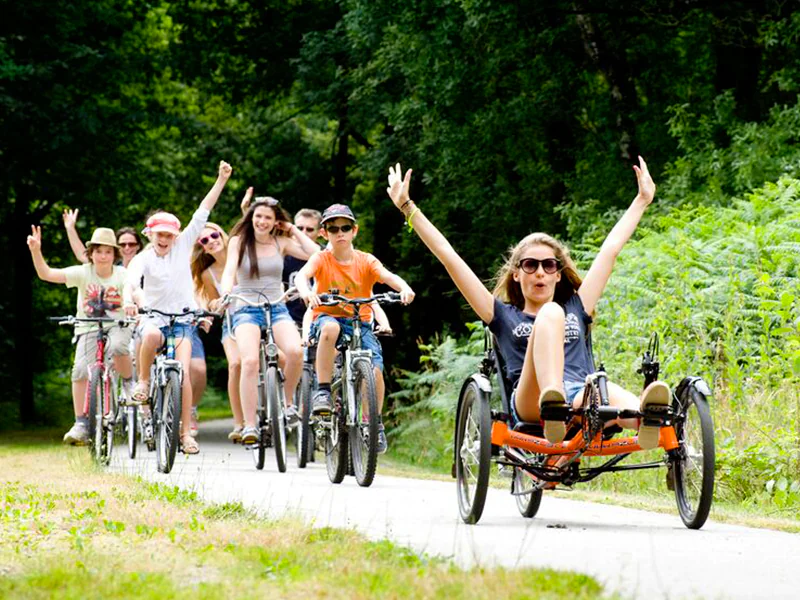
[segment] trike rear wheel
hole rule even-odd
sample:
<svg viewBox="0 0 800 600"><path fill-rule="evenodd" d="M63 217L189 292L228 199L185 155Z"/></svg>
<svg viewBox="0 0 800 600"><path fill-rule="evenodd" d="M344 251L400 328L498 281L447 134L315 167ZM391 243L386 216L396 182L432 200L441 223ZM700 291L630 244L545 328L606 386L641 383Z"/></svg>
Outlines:
<svg viewBox="0 0 800 600"><path fill-rule="evenodd" d="M516 467L514 471L512 490L515 496L518 509L521 515L526 518L532 518L537 514L542 500L542 489L534 490L534 481L530 475L523 469Z"/></svg>

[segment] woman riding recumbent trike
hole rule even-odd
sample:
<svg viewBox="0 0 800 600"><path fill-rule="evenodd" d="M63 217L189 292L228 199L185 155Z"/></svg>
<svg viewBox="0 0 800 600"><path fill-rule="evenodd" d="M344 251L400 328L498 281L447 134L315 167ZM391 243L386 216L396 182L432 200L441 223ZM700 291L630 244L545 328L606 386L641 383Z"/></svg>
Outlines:
<svg viewBox="0 0 800 600"><path fill-rule="evenodd" d="M674 490L680 515L687 528L698 529L706 522L712 503L715 461L713 424L709 407L710 389L700 377L686 377L673 389L671 404L642 412L610 406L608 396L607 377L602 365L586 378L582 402L574 407L552 407L550 415L543 406L542 418L566 420L568 433L563 443L550 443L545 439L541 423L527 423L518 420L511 409L511 388L505 377L502 357L495 349L494 338L486 328L484 356L479 371L467 378L460 392L456 413L453 474L456 479L460 514L465 523L478 523L484 507L492 462L512 472L511 492L522 515L527 518L534 517L539 508L544 490L589 481L603 473L668 467L667 486ZM636 436L618 437L622 429L616 425L606 426L609 422L620 419L639 418L646 424L660 427L658 446L664 449L664 456L659 460L620 465L625 458L642 450ZM654 333L639 370L644 376L645 387L659 377L658 338ZM610 457L599 466L581 466L581 457ZM500 402L499 411L490 407L494 379L497 383Z"/></svg>

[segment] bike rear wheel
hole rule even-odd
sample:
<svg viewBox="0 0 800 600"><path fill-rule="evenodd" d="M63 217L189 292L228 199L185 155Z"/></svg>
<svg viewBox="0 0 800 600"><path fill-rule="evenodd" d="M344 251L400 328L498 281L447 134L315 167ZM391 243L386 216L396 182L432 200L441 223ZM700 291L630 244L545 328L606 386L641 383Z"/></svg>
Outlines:
<svg viewBox="0 0 800 600"><path fill-rule="evenodd" d="M683 522L689 529L698 529L702 527L709 514L713 498L715 458L715 448L713 424L707 397L692 385L688 385L682 391L680 397L674 400L675 418L675 430L680 446L673 455L672 472L674 487L678 509Z"/></svg>
<svg viewBox="0 0 800 600"><path fill-rule="evenodd" d="M304 367L297 395L300 415L300 421L297 427L297 463L299 468L305 468L307 463L312 459L308 457L313 456L314 446L313 433L310 420L312 408L311 399L313 384L313 372L308 364Z"/></svg>
<svg viewBox="0 0 800 600"><path fill-rule="evenodd" d="M330 419L329 426L325 428L325 444L326 466L329 479L332 483L341 483L344 478L348 464L348 445L345 415L341 399L341 386L339 386L331 393L331 398L333 409Z"/></svg>
<svg viewBox="0 0 800 600"><path fill-rule="evenodd" d="M138 428L138 407L135 405L125 407L125 417L128 453L130 459L135 459L137 451L137 437L139 433Z"/></svg>
<svg viewBox="0 0 800 600"><path fill-rule="evenodd" d="M482 391L475 381L469 381L462 391L459 403L455 437L457 493L460 514L464 523L473 524L478 523L484 508L488 486L491 458L491 421L488 395Z"/></svg>
<svg viewBox="0 0 800 600"><path fill-rule="evenodd" d="M350 427L349 438L353 467L353 473L359 485L367 488L373 481L377 466L378 410L377 397L374 373L370 362L365 360L357 360L354 364L354 384L353 388L355 393L354 404L355 411L354 424Z"/></svg>
<svg viewBox="0 0 800 600"><path fill-rule="evenodd" d="M518 467L514 469L514 476L512 484L512 491L515 495L516 503L519 511L522 516L526 518L531 518L535 516L539 509L542 498L542 489L532 491L534 487L534 480L522 469Z"/></svg>
<svg viewBox="0 0 800 600"><path fill-rule="evenodd" d="M179 373L175 370L168 370L165 375L166 381L163 386L157 386L157 392L155 418L155 430L157 462L158 470L163 473L169 473L173 466L179 442L179 434L182 403L182 393Z"/></svg>
<svg viewBox="0 0 800 600"><path fill-rule="evenodd" d="M277 367L272 366L267 368L266 377L266 387L270 418L270 422L272 437L272 441L277 463L278 471L282 473L286 471L286 427L282 388L283 383L278 371Z"/></svg>

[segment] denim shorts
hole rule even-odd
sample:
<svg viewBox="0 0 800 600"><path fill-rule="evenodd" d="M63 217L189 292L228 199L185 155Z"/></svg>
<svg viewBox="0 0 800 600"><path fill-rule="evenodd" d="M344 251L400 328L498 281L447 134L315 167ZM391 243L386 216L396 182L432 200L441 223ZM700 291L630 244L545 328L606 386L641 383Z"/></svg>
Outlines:
<svg viewBox="0 0 800 600"><path fill-rule="evenodd" d="M222 329L221 340L224 344L226 338L230 337L230 331L228 325L228 319L226 315L223 315L222 322Z"/></svg>
<svg viewBox="0 0 800 600"><path fill-rule="evenodd" d="M585 386L585 382L564 381L564 386L566 397L566 402L570 407L576 397L581 394ZM516 404L515 399L519 380L514 384L514 388L511 395L510 404L513 417L518 422L521 420L516 410Z"/></svg>
<svg viewBox="0 0 800 600"><path fill-rule="evenodd" d="M361 329L362 335L362 349L371 350L373 354L371 358L373 366L383 371L384 366L382 352L382 347L373 332L370 324L364 322ZM352 326L349 318L339 317L334 317L327 315L321 315L313 321L310 329L309 336L314 339L318 340L322 325L326 322L330 321L337 322L340 326L340 332L337 344L342 341L342 335L352 336Z"/></svg>
<svg viewBox="0 0 800 600"><path fill-rule="evenodd" d="M234 331L242 324L253 324L261 328L266 327L266 319L263 308L246 306L236 311L232 316L232 327ZM285 303L271 305L271 319L273 326L283 321L292 321Z"/></svg>
<svg viewBox="0 0 800 600"><path fill-rule="evenodd" d="M191 342L192 344L192 350L191 359L201 359L205 360L205 353L203 343L201 338L199 334L199 327L193 325L192 330Z"/></svg>
<svg viewBox="0 0 800 600"><path fill-rule="evenodd" d="M170 330L170 328L173 332L177 343L183 338L187 338L191 339L193 334L193 328L190 324L184 323L177 323L171 328L169 326L163 326L159 328L161 333L163 336L165 342Z"/></svg>

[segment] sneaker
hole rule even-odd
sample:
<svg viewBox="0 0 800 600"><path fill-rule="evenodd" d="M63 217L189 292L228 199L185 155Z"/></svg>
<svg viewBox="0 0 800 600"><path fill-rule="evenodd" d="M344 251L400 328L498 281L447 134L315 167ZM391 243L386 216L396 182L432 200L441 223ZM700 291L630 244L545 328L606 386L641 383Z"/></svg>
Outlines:
<svg viewBox="0 0 800 600"><path fill-rule="evenodd" d="M544 435L548 442L555 444L563 441L566 435L566 426L564 421L550 420L544 420ZM563 391L557 388L547 388L541 392L539 400L540 409L546 406L566 406L566 400Z"/></svg>
<svg viewBox="0 0 800 600"><path fill-rule="evenodd" d="M242 430L241 439L241 444L256 444L259 439L259 431L254 427L246 427Z"/></svg>
<svg viewBox="0 0 800 600"><path fill-rule="evenodd" d="M642 392L640 409L642 413L658 411L659 408L668 406L671 398L671 393L668 385L661 381L654 381ZM639 446L644 449L651 449L659 446L660 429L660 425L656 424L655 425L645 424L644 418L639 428L638 439Z"/></svg>
<svg viewBox="0 0 800 600"><path fill-rule="evenodd" d="M63 436L63 442L70 445L83 446L89 444L89 436L88 427L84 424L76 421L69 431Z"/></svg>
<svg viewBox="0 0 800 600"><path fill-rule="evenodd" d="M190 424L189 431L189 436L196 437L198 433L198 417L197 408L193 407L191 410Z"/></svg>
<svg viewBox="0 0 800 600"><path fill-rule="evenodd" d="M287 426L292 427L300 421L300 416L295 406L294 405L290 405L285 408L285 415Z"/></svg>
<svg viewBox="0 0 800 600"><path fill-rule="evenodd" d="M318 390L314 395L312 400L313 404L312 412L315 415L331 413L331 405L330 392L326 390Z"/></svg>
<svg viewBox="0 0 800 600"><path fill-rule="evenodd" d="M243 425L238 425L238 424L234 426L234 428L228 435L228 439L234 443L241 442L242 439Z"/></svg>
<svg viewBox="0 0 800 600"><path fill-rule="evenodd" d="M378 426L377 451L378 454L383 454L387 452L388 448L388 442L386 437L384 425L381 421Z"/></svg>

